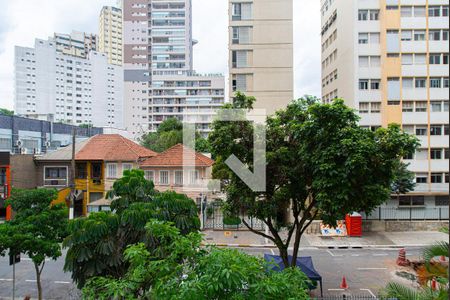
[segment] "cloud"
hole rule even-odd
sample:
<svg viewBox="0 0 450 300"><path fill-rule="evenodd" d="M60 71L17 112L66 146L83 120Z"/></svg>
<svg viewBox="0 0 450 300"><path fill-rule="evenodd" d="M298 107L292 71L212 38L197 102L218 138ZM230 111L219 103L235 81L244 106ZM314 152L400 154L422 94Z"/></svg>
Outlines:
<svg viewBox="0 0 450 300"><path fill-rule="evenodd" d="M103 5L115 5L117 0L42 0L36 1L22 0L3 1L0 13L0 107L13 108L14 60L14 46L34 46L34 38L45 38L52 36L54 32L68 33L72 30L98 33L98 16ZM223 73L227 78L228 68L228 13L227 0L193 0L193 38L200 42L194 47L194 68L198 71L204 73ZM310 94L320 96L321 91L320 56L320 13L318 0L294 0L294 79L295 97L299 97L305 94Z"/></svg>

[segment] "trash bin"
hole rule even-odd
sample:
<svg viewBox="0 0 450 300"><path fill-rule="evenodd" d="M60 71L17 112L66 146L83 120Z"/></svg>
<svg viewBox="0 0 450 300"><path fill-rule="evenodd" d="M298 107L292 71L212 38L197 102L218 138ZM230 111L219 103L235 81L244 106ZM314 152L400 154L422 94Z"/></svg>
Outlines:
<svg viewBox="0 0 450 300"><path fill-rule="evenodd" d="M351 214L352 215L347 214L345 219L348 236L357 237L361 237L362 235L362 217L359 213L355 212Z"/></svg>

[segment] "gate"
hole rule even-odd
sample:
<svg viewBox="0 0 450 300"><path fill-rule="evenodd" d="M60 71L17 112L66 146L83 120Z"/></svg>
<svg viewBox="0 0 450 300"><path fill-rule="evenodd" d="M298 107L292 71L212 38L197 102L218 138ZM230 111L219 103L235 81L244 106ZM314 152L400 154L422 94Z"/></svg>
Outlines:
<svg viewBox="0 0 450 300"><path fill-rule="evenodd" d="M205 211L204 216L204 229L221 230L248 230L248 228L243 224L242 220L245 220L250 227L255 230L263 231L265 228L264 222L258 219L250 217L242 214L239 217L241 221L240 224L233 225L225 224L224 221L224 216L222 206L220 203L214 202L209 204Z"/></svg>

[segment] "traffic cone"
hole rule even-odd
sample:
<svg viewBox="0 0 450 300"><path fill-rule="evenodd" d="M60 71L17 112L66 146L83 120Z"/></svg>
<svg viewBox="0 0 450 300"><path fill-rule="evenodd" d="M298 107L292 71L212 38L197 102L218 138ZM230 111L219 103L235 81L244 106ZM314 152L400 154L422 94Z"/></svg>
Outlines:
<svg viewBox="0 0 450 300"><path fill-rule="evenodd" d="M409 265L409 260L406 259L406 252L404 248L403 248L399 250L399 254L396 262L398 266L405 266Z"/></svg>
<svg viewBox="0 0 450 300"><path fill-rule="evenodd" d="M442 255L441 257L440 255L440 261L442 262L446 262L446 257Z"/></svg>
<svg viewBox="0 0 450 300"><path fill-rule="evenodd" d="M343 276L342 281L340 287L342 289L348 289L348 284L347 284L345 276Z"/></svg>
<svg viewBox="0 0 450 300"><path fill-rule="evenodd" d="M437 283L435 278L433 277L432 281L431 282L431 289L433 290L437 290Z"/></svg>

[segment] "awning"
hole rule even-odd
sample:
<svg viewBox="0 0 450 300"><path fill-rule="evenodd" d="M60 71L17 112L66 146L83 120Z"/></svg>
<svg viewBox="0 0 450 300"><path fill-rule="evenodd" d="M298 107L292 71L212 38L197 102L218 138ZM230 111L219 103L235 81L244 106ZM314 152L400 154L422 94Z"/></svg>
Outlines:
<svg viewBox="0 0 450 300"><path fill-rule="evenodd" d="M298 257L297 260L296 266L300 268L303 273L312 281L317 281L320 283L321 297L323 297L322 277L315 269L313 265L312 256L307 256L305 257ZM278 271L282 271L285 267L281 257L276 255L264 254L264 259L271 264L271 270ZM289 263L293 262L292 261L292 256L288 256ZM314 288L312 285L310 288Z"/></svg>

